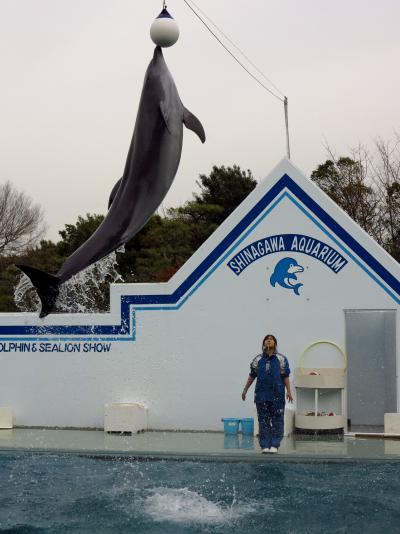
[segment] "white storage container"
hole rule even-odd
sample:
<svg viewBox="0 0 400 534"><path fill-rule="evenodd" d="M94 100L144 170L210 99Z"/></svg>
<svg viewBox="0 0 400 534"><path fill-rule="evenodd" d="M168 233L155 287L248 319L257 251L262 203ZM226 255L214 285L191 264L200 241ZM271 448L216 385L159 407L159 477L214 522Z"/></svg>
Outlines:
<svg viewBox="0 0 400 534"><path fill-rule="evenodd" d="M146 407L138 403L114 403L105 405L104 420L104 432L137 433L148 429L148 411Z"/></svg>
<svg viewBox="0 0 400 534"><path fill-rule="evenodd" d="M385 413L384 416L384 432L387 434L396 434L400 435L400 413Z"/></svg>
<svg viewBox="0 0 400 534"><path fill-rule="evenodd" d="M13 422L12 411L11 407L0 407L0 429L9 429L13 428Z"/></svg>

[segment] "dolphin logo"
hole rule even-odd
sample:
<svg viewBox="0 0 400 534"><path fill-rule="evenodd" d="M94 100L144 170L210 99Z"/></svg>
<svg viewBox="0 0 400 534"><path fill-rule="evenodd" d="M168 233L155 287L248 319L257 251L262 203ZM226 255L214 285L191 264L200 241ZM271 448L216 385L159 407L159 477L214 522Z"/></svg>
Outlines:
<svg viewBox="0 0 400 534"><path fill-rule="evenodd" d="M299 295L299 288L304 285L301 283L293 283L293 281L297 281L296 273L304 272L304 268L300 265L299 265L295 259L287 257L279 261L276 265L273 273L270 278L270 283L274 288L277 282L281 287L293 290L296 295Z"/></svg>
<svg viewBox="0 0 400 534"><path fill-rule="evenodd" d="M129 150L123 175L113 188L110 196L108 213L102 223L89 239L66 260L55 276L27 266L17 265L23 272L28 275L36 289L42 304L40 317L44 317L52 311L59 293L59 286L73 276L117 249L131 239L146 223L159 206L169 190L177 171L180 160L183 140L183 125L195 132L204 144L205 138L204 130L200 122L182 103L173 79L165 62L161 48L157 46L146 73L132 140Z"/></svg>

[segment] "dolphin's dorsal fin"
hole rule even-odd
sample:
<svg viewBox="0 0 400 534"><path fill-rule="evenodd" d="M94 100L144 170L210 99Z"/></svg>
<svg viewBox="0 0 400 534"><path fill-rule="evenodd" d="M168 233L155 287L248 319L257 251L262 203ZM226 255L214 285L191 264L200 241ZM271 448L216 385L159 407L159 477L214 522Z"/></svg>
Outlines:
<svg viewBox="0 0 400 534"><path fill-rule="evenodd" d="M170 124L169 115L169 110L167 105L165 101L161 101L160 104L160 110L165 123L167 129L170 134L172 133L172 129Z"/></svg>
<svg viewBox="0 0 400 534"><path fill-rule="evenodd" d="M189 109L184 108L184 112L183 121L186 127L196 133L200 139L203 144L206 139L204 129L201 123L197 117L188 110Z"/></svg>

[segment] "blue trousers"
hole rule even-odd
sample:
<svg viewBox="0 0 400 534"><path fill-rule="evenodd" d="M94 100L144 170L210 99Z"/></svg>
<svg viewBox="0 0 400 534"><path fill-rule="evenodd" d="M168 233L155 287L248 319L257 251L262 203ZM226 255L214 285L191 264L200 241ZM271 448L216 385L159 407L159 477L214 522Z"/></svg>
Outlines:
<svg viewBox="0 0 400 534"><path fill-rule="evenodd" d="M279 447L282 439L284 430L284 403L272 401L261 402L256 404L259 426L259 443L261 448Z"/></svg>

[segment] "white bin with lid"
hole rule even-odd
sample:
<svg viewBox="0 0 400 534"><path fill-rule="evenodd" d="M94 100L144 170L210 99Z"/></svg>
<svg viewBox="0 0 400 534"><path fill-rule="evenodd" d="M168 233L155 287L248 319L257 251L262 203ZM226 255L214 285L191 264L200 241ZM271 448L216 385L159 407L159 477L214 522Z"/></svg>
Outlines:
<svg viewBox="0 0 400 534"><path fill-rule="evenodd" d="M144 405L137 403L114 403L110 404L106 404L104 414L104 432L124 432L137 433L148 429L148 410Z"/></svg>
<svg viewBox="0 0 400 534"><path fill-rule="evenodd" d="M13 423L12 408L10 407L0 407L0 429L9 429L13 428Z"/></svg>

